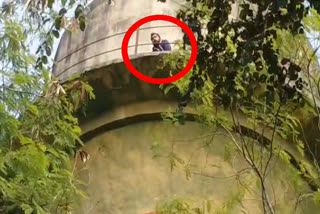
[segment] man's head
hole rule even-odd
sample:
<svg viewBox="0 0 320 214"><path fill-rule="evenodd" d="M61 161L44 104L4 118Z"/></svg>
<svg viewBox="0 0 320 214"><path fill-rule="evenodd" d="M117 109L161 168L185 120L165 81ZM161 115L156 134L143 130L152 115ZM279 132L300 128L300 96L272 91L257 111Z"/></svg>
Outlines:
<svg viewBox="0 0 320 214"><path fill-rule="evenodd" d="M160 35L157 33L151 33L151 40L153 44L153 45L157 45L160 44L160 39L161 41Z"/></svg>

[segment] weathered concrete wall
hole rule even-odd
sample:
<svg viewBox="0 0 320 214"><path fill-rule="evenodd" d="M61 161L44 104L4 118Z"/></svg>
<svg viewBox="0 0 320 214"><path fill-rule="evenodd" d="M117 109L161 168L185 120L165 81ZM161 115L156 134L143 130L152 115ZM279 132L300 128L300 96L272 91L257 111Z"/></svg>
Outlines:
<svg viewBox="0 0 320 214"><path fill-rule="evenodd" d="M170 109L174 111L177 105L177 100L164 96L158 86L140 81L123 70L120 63L90 72L89 78L96 90L98 81L102 82L102 87L106 89L97 95L99 100L98 105L103 107L104 112L91 117L83 118L81 124L83 136L91 135L86 140L86 145L83 149L90 154L91 158L84 166L79 165L80 177L86 182L85 189L89 196L88 200L80 200L81 205L77 213L131 213L143 214L154 209L155 204L163 199L177 197L196 199L212 199L215 208L219 208L238 189L236 177L224 178L235 174L246 166L241 158L234 159L234 165L225 161L225 147L231 141L226 136L216 136L208 156L202 148L194 154L193 163L197 164L195 170L217 178L193 175L191 180L186 180L184 171L180 168L170 173L168 158L152 159L153 154L150 148L152 142L158 141L160 145L169 148L172 142L176 141L176 152L186 163L198 145L210 140L203 135L212 134L210 130L195 123L188 123L184 126L176 127L167 127L157 118L150 117L155 121L143 123L145 116L159 114ZM277 192L269 194L276 196L278 212L292 214L297 195L294 192L294 184L290 182L290 175L287 165L283 164L278 159L272 166L271 176L269 181ZM253 192L247 194L244 202L247 213L261 213L260 191L256 185L256 181L250 176L244 175L244 182L249 182ZM317 209L311 201L302 200L296 213L316 213ZM135 65L141 70L145 70L147 76L154 76L159 72L149 64L143 63L144 59L136 59L142 62ZM301 157L297 151L288 144L281 143L281 145L299 161ZM250 123L243 116L238 116L241 126L250 127ZM204 158L214 164L204 168ZM189 113L197 113L190 106L184 110ZM306 191L310 191L306 182L301 180ZM275 137L275 145L280 145L280 138ZM231 116L219 109L220 115ZM271 133L265 131L264 136L270 137ZM240 213L240 208L233 213ZM147 61L152 64L152 59Z"/></svg>
<svg viewBox="0 0 320 214"><path fill-rule="evenodd" d="M246 192L241 205L237 205L232 213L262 213L260 192L257 181L252 171L240 171L248 167L243 158L236 156L229 161L226 161L227 152L225 151L226 145L230 145L230 139L223 135L217 135L213 137L212 132L206 128L194 122L189 122L185 125L172 126L164 122L144 122L105 132L89 141L84 148L92 157L85 165L79 164L80 176L86 183L85 189L90 198L79 201L81 208L75 213L84 214L143 214L154 210L156 204L162 200L176 197L194 200L211 200L214 210L217 210L235 194L242 189L240 183L247 185L250 190ZM272 168L269 173L266 182L269 186L271 202L276 205L277 213L285 214L300 213L319 213L311 200L303 200L297 206L296 212L294 211L298 196L295 192L294 185L291 181L292 174L289 172L288 165L276 158L271 164ZM170 159L165 157L173 152L185 163L191 163L190 169L193 173L190 179L186 180L186 170L177 162L177 167L171 172L170 165ZM151 149L152 144L162 156L158 158L153 158L155 152ZM205 149L205 142L212 144ZM302 188L308 189L306 183ZM240 172L239 178L235 175Z"/></svg>
<svg viewBox="0 0 320 214"><path fill-rule="evenodd" d="M110 213L132 213L143 214L153 210L155 205L162 200L176 197L190 199L197 202L201 200L211 200L215 209L219 209L235 194L240 190L239 183L235 174L243 169L248 167L243 158L237 156L230 162L226 161L226 146L230 144L230 139L224 135L218 135L211 139L213 131L192 121L182 126L169 126L165 123L155 120L151 122L143 122L143 115L159 114L170 109L174 110L176 106L176 101L159 100L138 100L119 103L113 108L95 118L82 123L83 136L100 128L105 128L87 139L84 149L92 158L83 166L80 160L78 166L80 177L87 184L83 187L88 194L89 199L78 201L82 204L76 213L91 213L95 214ZM276 157L271 164L271 169L268 174L267 182L269 186L271 201L276 202L276 210L280 213L289 214L293 213L298 197L289 167ZM240 175L242 182L248 183L250 190L243 199L243 208L237 207L233 213L244 211L248 213L262 213L261 206L261 195L253 172ZM171 173L170 168L169 158L153 158L154 153L151 149L153 142L158 142L162 156L168 155L173 144L175 153L186 162L191 161L193 174L190 180L186 179L184 168L180 166ZM315 207L312 200L302 200L297 207L296 213L317 213L319 208ZM292 154L299 161L299 153L288 144L282 142L281 146ZM301 179L297 181L306 192L310 191L306 182ZM245 118L239 116L240 123L245 126L250 127ZM212 140L211 147L206 150L202 146ZM193 109L189 107L184 111L191 113L196 113ZM275 145L280 145L281 140L275 137ZM112 125L118 121L123 121L118 125ZM271 136L267 131L263 136ZM137 117L133 124L131 118Z"/></svg>

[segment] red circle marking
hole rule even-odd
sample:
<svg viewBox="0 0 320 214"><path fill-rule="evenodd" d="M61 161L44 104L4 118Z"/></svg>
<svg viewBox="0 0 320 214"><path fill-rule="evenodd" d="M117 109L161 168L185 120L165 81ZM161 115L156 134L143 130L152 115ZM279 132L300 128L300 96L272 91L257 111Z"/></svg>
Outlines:
<svg viewBox="0 0 320 214"><path fill-rule="evenodd" d="M146 82L156 84L163 84L170 83L177 80L181 78L189 72L196 61L198 48L196 38L191 30L186 24L174 17L169 16L165 15L152 15L143 18L138 21L131 26L126 33L123 40L122 45L122 54L123 60L130 72L138 78ZM135 69L130 60L128 54L128 48L129 40L132 35L136 29L142 25L148 22L152 21L156 21L159 20L168 21L177 25L183 29L188 36L190 40L192 49L190 58L186 66L183 70L176 74L170 77L166 78L155 78L149 77L141 73Z"/></svg>

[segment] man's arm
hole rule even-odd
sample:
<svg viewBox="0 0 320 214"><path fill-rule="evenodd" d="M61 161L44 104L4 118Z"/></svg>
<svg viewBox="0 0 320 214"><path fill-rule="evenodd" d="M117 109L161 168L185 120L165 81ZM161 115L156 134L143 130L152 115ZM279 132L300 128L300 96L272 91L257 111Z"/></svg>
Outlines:
<svg viewBox="0 0 320 214"><path fill-rule="evenodd" d="M161 49L161 45L159 48L154 46L152 49L153 52L163 51Z"/></svg>

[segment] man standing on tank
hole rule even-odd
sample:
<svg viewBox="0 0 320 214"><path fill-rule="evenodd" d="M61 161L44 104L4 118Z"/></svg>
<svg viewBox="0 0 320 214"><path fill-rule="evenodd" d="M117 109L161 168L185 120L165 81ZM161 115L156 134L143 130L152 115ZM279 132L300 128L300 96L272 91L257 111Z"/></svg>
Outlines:
<svg viewBox="0 0 320 214"><path fill-rule="evenodd" d="M157 33L151 33L151 39L153 46L152 50L153 52L162 51L169 51L171 50L171 46L169 42L166 40L161 40L161 38L159 34Z"/></svg>

